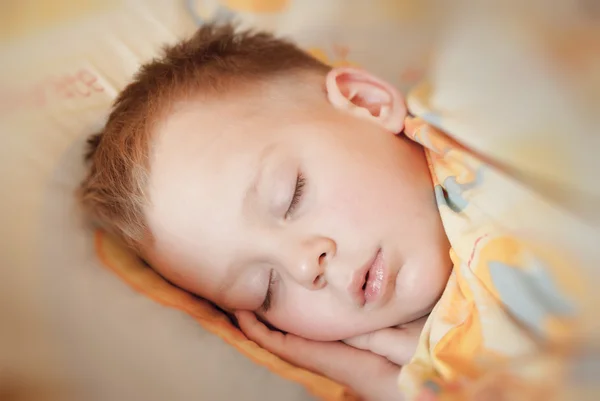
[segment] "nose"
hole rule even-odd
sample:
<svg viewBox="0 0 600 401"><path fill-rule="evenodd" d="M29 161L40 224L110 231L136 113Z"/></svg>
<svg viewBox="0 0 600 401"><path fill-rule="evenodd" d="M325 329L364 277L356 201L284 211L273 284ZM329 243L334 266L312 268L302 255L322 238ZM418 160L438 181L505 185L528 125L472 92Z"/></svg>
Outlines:
<svg viewBox="0 0 600 401"><path fill-rule="evenodd" d="M325 272L329 263L336 253L336 244L332 239L324 237L315 237L300 243L296 250L297 254L292 257L288 268L289 272L293 279L306 288L310 290L316 290L325 287L327 283Z"/></svg>

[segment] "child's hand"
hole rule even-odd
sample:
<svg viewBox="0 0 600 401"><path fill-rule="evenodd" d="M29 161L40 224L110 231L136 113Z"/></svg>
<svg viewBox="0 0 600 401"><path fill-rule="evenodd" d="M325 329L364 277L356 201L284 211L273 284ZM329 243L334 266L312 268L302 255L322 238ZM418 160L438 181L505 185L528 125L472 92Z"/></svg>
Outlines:
<svg viewBox="0 0 600 401"><path fill-rule="evenodd" d="M359 349L367 350L384 357L390 361L398 365L407 365L415 352L420 334L427 317L424 317L420 319L405 325L383 329L354 337L344 340L345 343Z"/></svg>
<svg viewBox="0 0 600 401"><path fill-rule="evenodd" d="M392 401L402 399L397 383L397 378L401 368L391 363L385 358L370 352L357 349L340 342L322 342L308 340L294 335L273 331L257 320L254 314L250 312L236 312L236 317L242 330L247 337L262 347L291 363L298 366L326 376L353 389L362 400L369 401Z"/></svg>

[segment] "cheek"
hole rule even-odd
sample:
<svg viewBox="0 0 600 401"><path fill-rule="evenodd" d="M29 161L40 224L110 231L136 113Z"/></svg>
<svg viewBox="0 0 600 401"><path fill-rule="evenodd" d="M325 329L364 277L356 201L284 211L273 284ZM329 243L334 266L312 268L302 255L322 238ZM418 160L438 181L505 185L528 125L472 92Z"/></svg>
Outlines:
<svg viewBox="0 0 600 401"><path fill-rule="evenodd" d="M398 214L398 204L401 199L401 189L390 175L371 168L366 168L362 170L355 170L343 175L324 177L322 195L318 201L323 210L326 219L332 218L337 228L353 228L360 227L365 235L374 234L368 231L385 216L382 222L389 222L389 218Z"/></svg>
<svg viewBox="0 0 600 401"><path fill-rule="evenodd" d="M276 305L272 308L267 317L269 323L283 331L313 340L322 341L335 341L354 336L357 329L364 321L356 311L349 310L326 292L314 292L300 289L296 291L288 291L279 298Z"/></svg>
<svg viewBox="0 0 600 401"><path fill-rule="evenodd" d="M370 227L378 216L398 214L397 205L403 203L407 190L413 183L405 177L404 164L412 161L413 153L394 138L394 141L371 143L362 146L352 143L336 143L336 147L321 146L312 153L306 164L310 169L309 180L313 180L317 190L315 204L324 214L318 217L339 216L344 220L343 226Z"/></svg>
<svg viewBox="0 0 600 401"><path fill-rule="evenodd" d="M399 299L403 302L409 302L419 310L428 310L435 305L447 285L448 279L451 269L449 264L445 265L439 261L423 262L427 268L418 268L407 266L398 278L397 284L401 283L396 289L397 294L401 294Z"/></svg>

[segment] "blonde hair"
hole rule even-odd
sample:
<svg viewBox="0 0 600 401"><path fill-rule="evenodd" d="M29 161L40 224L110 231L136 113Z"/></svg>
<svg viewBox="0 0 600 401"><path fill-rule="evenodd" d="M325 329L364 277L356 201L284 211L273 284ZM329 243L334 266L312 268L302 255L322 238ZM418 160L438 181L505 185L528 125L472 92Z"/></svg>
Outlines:
<svg viewBox="0 0 600 401"><path fill-rule="evenodd" d="M264 79L284 73L311 70L326 73L330 68L304 52L290 42L276 38L269 33L248 31L236 32L232 25L204 25L190 38L165 48L162 56L142 66L132 81L118 96L103 130L89 138L86 159L89 164L89 171L78 192L79 200L86 213L98 223L124 240L130 245L136 247L150 236L144 217L144 210L147 200L145 193L150 170L149 161L151 131L173 101L180 100L199 92L220 92L233 89L235 83Z"/></svg>

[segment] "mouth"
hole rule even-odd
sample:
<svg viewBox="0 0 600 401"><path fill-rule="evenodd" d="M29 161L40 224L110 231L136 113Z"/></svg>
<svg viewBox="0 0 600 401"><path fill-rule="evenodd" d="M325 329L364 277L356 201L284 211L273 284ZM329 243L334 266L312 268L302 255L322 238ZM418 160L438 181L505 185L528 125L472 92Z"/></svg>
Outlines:
<svg viewBox="0 0 600 401"><path fill-rule="evenodd" d="M379 249L370 261L362 268L356 272L349 289L353 298L357 301L360 306L371 304L379 300L382 296L385 289L384 285L386 277L386 271L382 251L383 250Z"/></svg>

